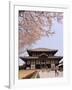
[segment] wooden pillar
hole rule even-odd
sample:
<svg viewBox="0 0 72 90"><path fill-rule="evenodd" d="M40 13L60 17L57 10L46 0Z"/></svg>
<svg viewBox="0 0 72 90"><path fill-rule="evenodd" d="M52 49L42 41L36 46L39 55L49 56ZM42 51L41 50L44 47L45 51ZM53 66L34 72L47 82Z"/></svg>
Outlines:
<svg viewBox="0 0 72 90"><path fill-rule="evenodd" d="M30 70L31 68L31 59L30 61Z"/></svg>
<svg viewBox="0 0 72 90"><path fill-rule="evenodd" d="M26 62L26 70L27 68L27 60Z"/></svg>
<svg viewBox="0 0 72 90"><path fill-rule="evenodd" d="M36 68L36 59L35 61L35 70Z"/></svg>
<svg viewBox="0 0 72 90"><path fill-rule="evenodd" d="M45 68L47 68L46 61L45 59Z"/></svg>
<svg viewBox="0 0 72 90"><path fill-rule="evenodd" d="M40 61L40 70L41 68L41 59Z"/></svg>

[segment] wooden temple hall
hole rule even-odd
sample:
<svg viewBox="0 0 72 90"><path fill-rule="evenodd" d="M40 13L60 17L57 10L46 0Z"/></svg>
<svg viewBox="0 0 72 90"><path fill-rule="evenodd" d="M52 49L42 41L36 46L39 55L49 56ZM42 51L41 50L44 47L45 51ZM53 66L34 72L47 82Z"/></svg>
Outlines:
<svg viewBox="0 0 72 90"><path fill-rule="evenodd" d="M56 65L57 67L59 65L59 61L64 57L60 56L55 56L55 55L58 50L53 50L45 48L35 48L37 49L33 49L27 50L27 52L29 56L19 57L26 63L22 66L24 66L24 69L46 69L44 68L48 69L46 68L54 70Z"/></svg>

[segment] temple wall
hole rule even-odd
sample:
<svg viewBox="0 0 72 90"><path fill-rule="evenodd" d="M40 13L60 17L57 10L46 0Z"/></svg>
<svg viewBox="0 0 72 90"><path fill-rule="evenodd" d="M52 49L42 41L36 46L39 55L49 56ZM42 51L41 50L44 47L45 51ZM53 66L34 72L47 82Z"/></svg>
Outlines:
<svg viewBox="0 0 72 90"><path fill-rule="evenodd" d="M39 67L44 68L51 68L51 70L54 70L57 63L58 65L58 60L30 60L29 62L29 59L26 63L26 69L36 69L36 67L37 67L41 68Z"/></svg>

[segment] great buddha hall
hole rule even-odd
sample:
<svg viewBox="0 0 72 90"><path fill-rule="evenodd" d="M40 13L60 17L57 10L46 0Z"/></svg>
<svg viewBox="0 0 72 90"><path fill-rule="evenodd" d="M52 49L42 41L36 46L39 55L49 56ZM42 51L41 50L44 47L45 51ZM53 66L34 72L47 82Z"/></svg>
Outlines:
<svg viewBox="0 0 72 90"><path fill-rule="evenodd" d="M54 49L53 51L53 49L43 48L36 48L34 49L29 49L27 50L28 56L19 57L25 62L24 67L25 70L32 69L41 69L45 68L48 69L46 68L53 70L54 70L57 65L59 65L59 61L63 58L62 56L58 56L54 55L59 51Z"/></svg>

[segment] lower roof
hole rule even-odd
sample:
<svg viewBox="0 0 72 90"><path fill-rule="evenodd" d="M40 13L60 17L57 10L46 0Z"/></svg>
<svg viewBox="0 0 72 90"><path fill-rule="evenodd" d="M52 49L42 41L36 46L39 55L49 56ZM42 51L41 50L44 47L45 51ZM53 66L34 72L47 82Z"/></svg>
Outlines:
<svg viewBox="0 0 72 90"><path fill-rule="evenodd" d="M27 56L28 57L24 56L26 57L19 57L23 60L38 60L39 58L39 57ZM52 60L50 59L59 60L60 60L64 57L60 56L49 56L48 59ZM47 59L48 58L46 58L46 59ZM40 60L41 60L41 59L40 58Z"/></svg>

